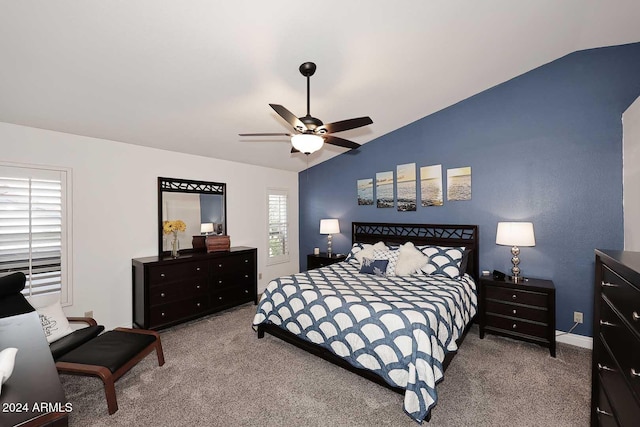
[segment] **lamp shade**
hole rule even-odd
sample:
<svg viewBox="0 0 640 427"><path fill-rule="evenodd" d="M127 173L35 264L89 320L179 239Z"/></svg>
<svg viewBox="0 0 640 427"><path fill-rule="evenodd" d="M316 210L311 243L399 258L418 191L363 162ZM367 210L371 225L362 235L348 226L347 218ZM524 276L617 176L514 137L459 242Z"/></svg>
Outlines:
<svg viewBox="0 0 640 427"><path fill-rule="evenodd" d="M335 234L340 233L339 223L338 219L321 219L320 224L320 234Z"/></svg>
<svg viewBox="0 0 640 427"><path fill-rule="evenodd" d="M298 134L291 137L292 146L301 152L306 154L310 154L318 150L323 146L324 140L321 136L316 135L312 134Z"/></svg>
<svg viewBox="0 0 640 427"><path fill-rule="evenodd" d="M201 226L201 233L212 233L214 230L213 223L202 223Z"/></svg>
<svg viewBox="0 0 640 427"><path fill-rule="evenodd" d="M499 222L497 226L496 244L511 246L535 246L535 239L533 225L531 222Z"/></svg>

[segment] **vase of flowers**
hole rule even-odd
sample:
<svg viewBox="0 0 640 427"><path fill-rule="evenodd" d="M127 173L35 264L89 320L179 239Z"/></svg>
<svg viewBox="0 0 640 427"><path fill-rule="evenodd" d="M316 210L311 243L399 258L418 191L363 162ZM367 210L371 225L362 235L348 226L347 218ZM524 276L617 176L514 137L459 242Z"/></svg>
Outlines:
<svg viewBox="0 0 640 427"><path fill-rule="evenodd" d="M172 235L171 248L171 257L177 258L179 254L179 249L178 232L184 232L186 229L186 224L181 220L172 220L168 221L163 221L163 233L166 235Z"/></svg>

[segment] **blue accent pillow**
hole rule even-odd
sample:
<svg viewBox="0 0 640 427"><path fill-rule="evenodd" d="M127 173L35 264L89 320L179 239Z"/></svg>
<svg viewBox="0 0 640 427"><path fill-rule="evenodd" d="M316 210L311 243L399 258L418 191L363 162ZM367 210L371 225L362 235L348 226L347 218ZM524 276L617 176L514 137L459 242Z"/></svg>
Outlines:
<svg viewBox="0 0 640 427"><path fill-rule="evenodd" d="M374 274L378 276L385 276L385 274L389 260L377 260L364 257L362 263L362 267L361 265L360 273L367 274Z"/></svg>

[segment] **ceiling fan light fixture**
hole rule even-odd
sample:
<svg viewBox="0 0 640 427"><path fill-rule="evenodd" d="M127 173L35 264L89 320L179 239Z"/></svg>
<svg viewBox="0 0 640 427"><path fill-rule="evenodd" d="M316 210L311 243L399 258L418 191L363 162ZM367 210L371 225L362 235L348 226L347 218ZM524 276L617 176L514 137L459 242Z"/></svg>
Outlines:
<svg viewBox="0 0 640 427"><path fill-rule="evenodd" d="M301 152L306 154L310 154L318 150L322 147L324 143L324 139L320 136L312 134L299 134L292 136L291 141L293 147Z"/></svg>

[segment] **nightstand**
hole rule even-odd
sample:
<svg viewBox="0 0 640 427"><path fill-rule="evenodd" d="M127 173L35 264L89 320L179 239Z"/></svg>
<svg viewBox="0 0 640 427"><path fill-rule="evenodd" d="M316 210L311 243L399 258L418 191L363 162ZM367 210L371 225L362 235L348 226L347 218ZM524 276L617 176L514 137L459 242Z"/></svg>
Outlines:
<svg viewBox="0 0 640 427"><path fill-rule="evenodd" d="M329 256L325 253L321 253L317 255L313 254L307 255L307 270L309 270L326 266L339 262L344 261L347 255L339 254L341 255L333 254Z"/></svg>
<svg viewBox="0 0 640 427"><path fill-rule="evenodd" d="M535 343L549 348L552 357L556 357L555 320L555 287L552 281L532 278L516 283L507 278L503 280L495 280L491 277L484 276L480 278L479 315L479 328L480 338L484 338L486 332Z"/></svg>

